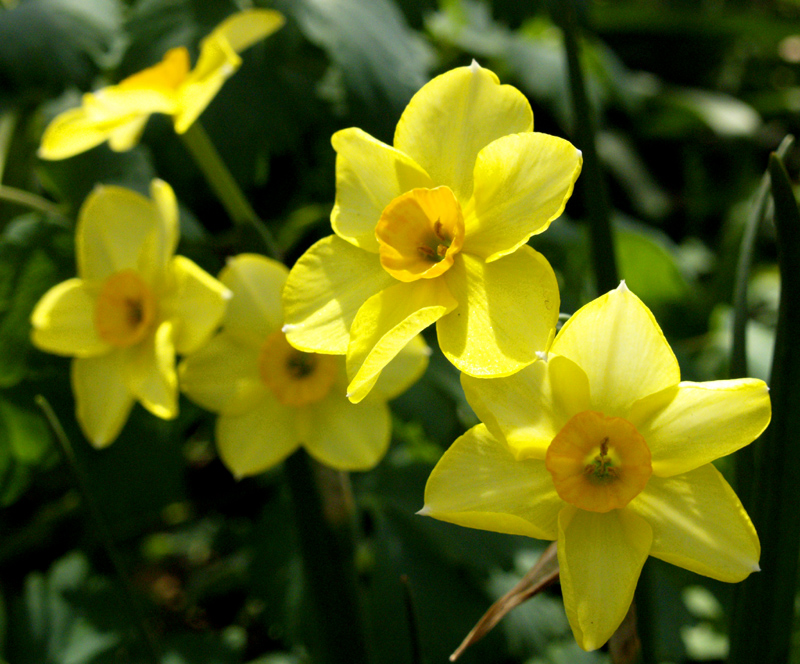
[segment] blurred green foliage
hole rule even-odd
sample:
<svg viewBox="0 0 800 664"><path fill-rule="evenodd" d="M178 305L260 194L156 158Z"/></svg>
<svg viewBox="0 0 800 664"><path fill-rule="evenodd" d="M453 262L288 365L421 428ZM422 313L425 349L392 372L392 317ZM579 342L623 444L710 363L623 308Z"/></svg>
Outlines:
<svg viewBox="0 0 800 664"><path fill-rule="evenodd" d="M198 40L243 3L226 0L22 0L0 9L0 378L0 657L11 664L97 664L147 661L119 586L33 398L45 394L62 422L120 549L147 618L169 664L293 664L314 660L315 643L286 482L279 469L237 483L215 457L212 416L182 400L179 419L158 422L137 406L120 439L102 453L89 448L75 424L66 360L43 354L29 344L29 315L38 298L51 286L74 275L73 231L77 209L96 183L115 183L144 192L155 175L173 185L181 205L181 251L215 274L229 255L250 250L251 238L232 225L164 116L151 118L140 146L125 154L102 147L61 162L40 162L35 155L42 129L55 114L77 104L81 93L121 79L158 61L168 48L186 44L196 58ZM679 357L686 380L726 377L733 277L744 220L770 152L787 132L800 132L800 6L788 1L583 0L580 4L588 35L582 55L600 131L598 145L612 198L620 273L657 316ZM332 132L354 125L387 142L407 101L431 76L475 59L530 97L537 130L569 138L574 131L561 35L547 11L559 3L494 0L262 0L254 4L279 9L289 18L285 28L245 53L243 66L204 112L201 122L261 218L268 221L289 264L330 229L328 216L335 190ZM421 382L393 403L395 423L391 452L376 470L352 477L359 535L356 556L373 662L412 663L417 642L424 662L444 662L486 608L532 566L542 542L463 529L417 517L430 468L451 442L475 422L453 368L437 353ZM659 597L658 611L642 611L656 661L701 661L721 658L727 646L725 614L731 589L651 560L642 591ZM462 658L467 662L547 664L607 661L607 653L584 654L574 645L555 589L524 606ZM580 179L563 218L531 242L548 257L560 278L563 311L570 313L595 296L584 224L587 202ZM774 230L767 223L757 239L750 307L749 373L767 378L777 309ZM789 155L789 171L797 172L797 157Z"/></svg>

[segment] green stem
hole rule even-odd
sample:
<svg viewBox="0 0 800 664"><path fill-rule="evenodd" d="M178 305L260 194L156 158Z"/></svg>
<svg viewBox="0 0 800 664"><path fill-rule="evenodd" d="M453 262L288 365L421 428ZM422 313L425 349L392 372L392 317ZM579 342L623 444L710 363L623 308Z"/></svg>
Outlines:
<svg viewBox="0 0 800 664"><path fill-rule="evenodd" d="M57 205L35 194L10 186L0 184L0 200L3 200L36 210L49 215L64 219L65 215Z"/></svg>
<svg viewBox="0 0 800 664"><path fill-rule="evenodd" d="M280 261L280 252L272 235L265 223L258 216L246 198L199 121L195 121L180 137L210 186L234 223L239 226L250 226L257 234L264 246L265 254Z"/></svg>
<svg viewBox="0 0 800 664"><path fill-rule="evenodd" d="M319 651L317 661L331 663L366 664L368 660L359 600L354 560L353 500L347 475L322 466L309 457L301 448L286 460L284 467L292 498L309 597L315 611Z"/></svg>
<svg viewBox="0 0 800 664"><path fill-rule="evenodd" d="M796 343L800 330L800 304L796 296L800 288L800 214L789 178L780 158L774 153L770 156L769 169L774 203L781 290L770 390L772 406L772 422L759 443L751 516L763 546L760 564L762 571L749 577L737 588L732 619L730 663L735 664L783 664L788 661L793 630L795 595L800 544L800 512L795 504L800 493L800 467L796 461L800 442L800 379L800 346Z"/></svg>
<svg viewBox="0 0 800 664"><path fill-rule="evenodd" d="M17 123L17 114L13 109L3 114L0 118L0 182L2 182L6 164L14 133Z"/></svg>
<svg viewBox="0 0 800 664"><path fill-rule="evenodd" d="M597 290L602 294L617 287L619 282L611 224L611 212L604 178L596 147L596 129L594 112L588 100L580 55L579 31L574 0L562 0L554 3L554 17L563 31L567 61L575 143L582 152L584 161L579 186L583 190L587 216L589 220L590 248Z"/></svg>
<svg viewBox="0 0 800 664"><path fill-rule="evenodd" d="M765 217L770 201L770 176L767 170L762 178L750 215L746 223L742 237L736 273L733 298L734 317L733 322L731 355L729 373L731 378L745 377L748 373L746 349L746 327L748 319L747 293L753 257L756 235ZM735 476L737 493L746 509L750 508L755 466L755 445L750 445L738 451L735 457ZM782 160L794 142L794 137L788 134L775 152Z"/></svg>
<svg viewBox="0 0 800 664"><path fill-rule="evenodd" d="M134 624L153 664L160 664L161 660L160 648L147 625L146 619L137 595L103 514L94 498L85 472L76 459L72 446L61 424L49 403L43 395L37 395L34 400L45 416L58 444L63 457L72 473L74 481L100 541L114 569L127 600L127 606Z"/></svg>

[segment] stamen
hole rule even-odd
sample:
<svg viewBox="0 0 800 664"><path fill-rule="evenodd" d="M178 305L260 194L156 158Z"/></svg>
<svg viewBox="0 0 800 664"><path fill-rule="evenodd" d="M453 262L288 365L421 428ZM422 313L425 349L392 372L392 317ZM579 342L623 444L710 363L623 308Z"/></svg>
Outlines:
<svg viewBox="0 0 800 664"><path fill-rule="evenodd" d="M434 250L429 247L425 245L417 247L417 250L420 255L425 258L434 259L436 258L437 254Z"/></svg>

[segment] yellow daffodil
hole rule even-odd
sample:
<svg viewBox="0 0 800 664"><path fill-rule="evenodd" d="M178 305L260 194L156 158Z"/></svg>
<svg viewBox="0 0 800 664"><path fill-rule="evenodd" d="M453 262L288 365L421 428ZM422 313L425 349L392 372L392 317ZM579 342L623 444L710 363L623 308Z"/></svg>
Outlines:
<svg viewBox="0 0 800 664"><path fill-rule="evenodd" d="M750 443L767 427L771 413L767 387L761 380L745 379L697 383L680 381L679 365L650 310L623 285L582 308L565 324L553 343L552 352L511 377L485 380L461 376L467 398L482 422L452 444L428 479L422 514L465 526L556 541L565 609L578 645L589 651L603 645L619 626L629 608L640 571L648 555L725 582L738 582L759 569L760 544L756 532L736 495L711 462Z"/></svg>
<svg viewBox="0 0 800 664"><path fill-rule="evenodd" d="M289 345L281 329L282 315L280 296L288 271L283 265L261 256L244 254L231 259L219 278L233 293L221 331L203 349L183 360L179 368L181 389L195 402L219 415L216 425L217 444L222 460L237 477L259 473L277 464L302 445L314 458L339 470L365 470L375 466L386 453L390 436L390 415L386 401L398 395L419 378L427 365L428 347L416 336L388 367L368 399L355 406L345 398L346 377L344 357L301 352Z"/></svg>
<svg viewBox="0 0 800 664"><path fill-rule="evenodd" d="M76 402L77 418L88 440L97 448L110 444L119 434L136 399L153 414L164 419L174 418L179 410L175 355L194 351L206 342L222 319L229 293L221 284L185 257L173 256L179 238L178 209L173 190L164 181L154 180L151 186L152 200L120 186L97 186L81 207L76 232L76 255L78 276L54 286L43 296L32 313L32 342L41 350L72 357L72 384Z"/></svg>
<svg viewBox="0 0 800 664"><path fill-rule="evenodd" d="M39 152L40 158L55 160L73 156L107 141L114 151L130 150L138 141L151 113L172 114L176 133L184 133L211 101L223 84L241 65L240 52L279 29L284 23L283 15L271 10L252 9L240 12L227 18L202 40L199 58L195 68L190 71L189 51L183 46L169 50L160 63L131 76L117 84L84 95L81 107L59 114L45 130Z"/></svg>
<svg viewBox="0 0 800 664"><path fill-rule="evenodd" d="M391 147L352 127L335 134L337 193L331 220L335 234L314 244L291 270L284 293L287 340L302 351L347 354L348 395L355 403L366 395L389 360L417 333L436 321L440 349L460 370L475 376L507 376L536 360L535 351L545 350L553 335L559 309L559 295L555 275L544 257L525 244L531 236L543 232L562 212L582 166L581 153L565 140L533 131L532 109L523 94L473 62L472 66L455 69L432 80L415 95L400 118Z"/></svg>

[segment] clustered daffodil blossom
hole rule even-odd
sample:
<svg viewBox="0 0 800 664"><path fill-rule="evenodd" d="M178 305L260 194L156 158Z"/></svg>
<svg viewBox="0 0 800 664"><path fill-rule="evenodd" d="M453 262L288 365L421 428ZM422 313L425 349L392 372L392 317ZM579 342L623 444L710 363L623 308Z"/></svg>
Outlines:
<svg viewBox="0 0 800 664"><path fill-rule="evenodd" d="M282 331L281 293L288 271L282 264L259 255L246 254L232 258L218 279L233 292L220 332L202 349L183 360L179 367L180 388L196 403L219 414L216 424L216 438L221 459L237 477L259 473L277 464L301 446L320 462L340 470L366 470L375 466L386 453L390 437L390 415L386 401L400 394L419 378L427 365L428 349L421 337L414 337L386 369L368 399L357 405L350 403L345 396L346 378L344 357L301 352L289 345Z"/></svg>
<svg viewBox="0 0 800 664"><path fill-rule="evenodd" d="M73 156L107 141L114 151L130 150L138 141L151 114L160 113L172 115L176 133L184 133L203 111L226 81L241 65L239 53L280 28L284 22L283 16L274 10L251 9L234 14L226 19L202 40L198 62L190 72L189 51L183 46L168 51L160 63L131 76L117 84L83 95L82 106L61 113L46 127L38 154L43 159L57 160Z"/></svg>
<svg viewBox="0 0 800 664"><path fill-rule="evenodd" d="M528 101L516 88L500 84L495 74L474 64L455 69L430 81L411 99L397 126L392 147L354 127L335 133L337 192L331 219L334 234L314 244L292 267L284 293L287 338L292 345L307 352L347 354L348 397L356 403L367 394L388 362L421 330L436 322L439 345L449 360L462 371L475 376L506 376L533 362L552 340L560 302L555 274L545 258L525 243L533 235L543 232L562 212L583 164L580 151L563 139L533 131L533 115Z"/></svg>
<svg viewBox="0 0 800 664"><path fill-rule="evenodd" d="M229 293L220 283L187 258L173 255L179 239L178 210L173 190L164 181L154 180L151 185L151 199L117 186L98 186L87 198L80 211L76 231L76 255L78 276L54 286L40 299L32 314L32 341L36 347L52 353L74 357L71 374L78 421L90 442L97 448L107 446L118 436L136 399L154 415L168 420L178 413L178 391L174 356L196 350L207 341L222 319Z"/></svg>
<svg viewBox="0 0 800 664"><path fill-rule="evenodd" d="M641 569L648 555L724 582L738 582L759 569L760 544L756 532L735 493L711 462L750 443L767 427L771 412L767 387L761 380L745 379L700 383L681 382L678 364L652 313L623 285L579 310L558 333L550 353L511 377L483 380L461 376L469 402L482 422L456 441L440 460L428 480L422 514L460 525L556 541L565 609L576 640L586 651L601 647L619 626L629 608Z"/></svg>

